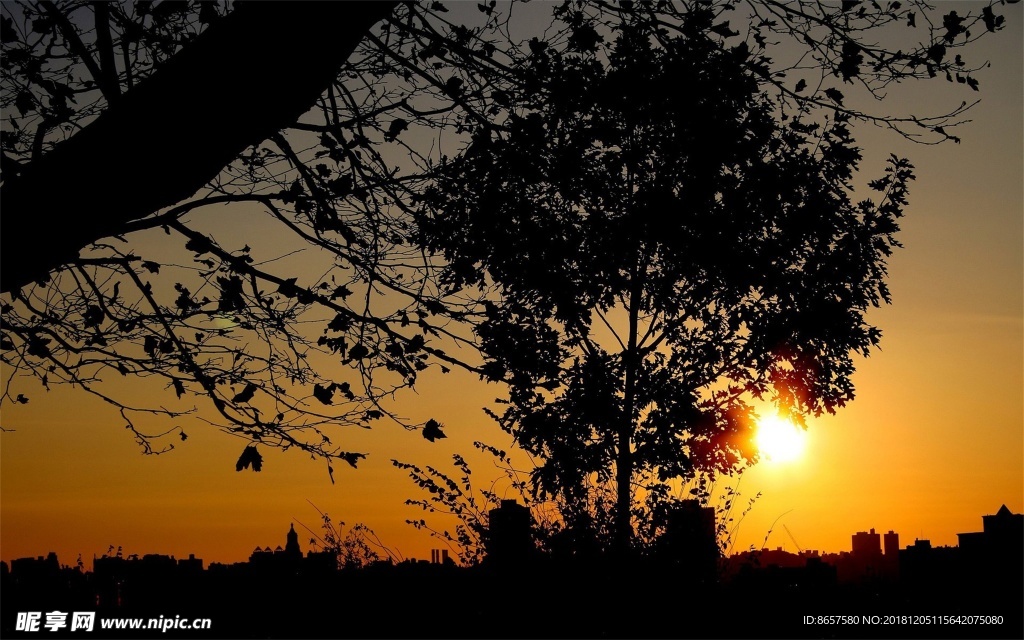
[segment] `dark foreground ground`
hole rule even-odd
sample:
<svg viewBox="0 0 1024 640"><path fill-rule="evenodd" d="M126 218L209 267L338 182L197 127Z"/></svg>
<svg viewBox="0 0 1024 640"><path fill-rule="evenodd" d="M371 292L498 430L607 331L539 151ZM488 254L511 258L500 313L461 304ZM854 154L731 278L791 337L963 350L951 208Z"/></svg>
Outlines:
<svg viewBox="0 0 1024 640"><path fill-rule="evenodd" d="M427 565L311 575L225 573L208 572L172 579L138 579L110 585L87 580L28 585L5 582L0 597L3 638L59 637L106 638L644 638L1024 638L1022 585L1020 580L931 580L914 584L870 582L841 586L827 581L795 580L765 572L723 585L713 579L696 585L664 571L599 571L585 567L480 569L468 570L451 566ZM209 630L101 629L101 620L134 617L146 620L162 616L164 620L210 618ZM96 611L95 630L45 630L46 612ZM39 631L17 631L19 613L41 612Z"/></svg>

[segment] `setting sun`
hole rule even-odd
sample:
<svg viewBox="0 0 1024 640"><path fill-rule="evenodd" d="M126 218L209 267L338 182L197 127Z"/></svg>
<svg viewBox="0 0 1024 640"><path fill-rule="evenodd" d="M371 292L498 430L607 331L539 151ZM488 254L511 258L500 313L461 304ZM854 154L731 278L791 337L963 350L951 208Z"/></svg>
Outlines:
<svg viewBox="0 0 1024 640"><path fill-rule="evenodd" d="M789 462L799 458L803 451L805 442L805 432L799 427L790 421L775 415L769 415L759 419L756 441L759 450L766 460L773 462Z"/></svg>

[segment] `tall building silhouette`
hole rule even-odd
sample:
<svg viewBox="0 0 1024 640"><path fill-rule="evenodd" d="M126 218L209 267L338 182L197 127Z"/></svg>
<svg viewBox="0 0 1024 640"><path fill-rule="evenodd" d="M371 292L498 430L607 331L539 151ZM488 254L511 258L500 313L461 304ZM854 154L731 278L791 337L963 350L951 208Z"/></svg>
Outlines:
<svg viewBox="0 0 1024 640"><path fill-rule="evenodd" d="M694 578L701 580L707 580L715 577L720 551L717 544L715 514L714 508L702 506L698 500L688 499L677 502L667 514L665 531L659 542L659 550L663 560Z"/></svg>
<svg viewBox="0 0 1024 640"><path fill-rule="evenodd" d="M898 578L900 565L899 552L899 534L891 530L883 535L883 542L884 556L881 565L882 570L885 576L890 579L894 579Z"/></svg>
<svg viewBox="0 0 1024 640"><path fill-rule="evenodd" d="M286 544L284 551L286 555L294 557L301 557L302 554L299 545L297 532L294 529L294 524L292 523L289 531L286 537Z"/></svg>
<svg viewBox="0 0 1024 640"><path fill-rule="evenodd" d="M983 515L983 532L957 533L960 548L966 551L987 550L997 554L1019 554L1024 546L1024 514L1012 514L1004 503L995 515Z"/></svg>
<svg viewBox="0 0 1024 640"><path fill-rule="evenodd" d="M881 535L873 527L867 532L857 532L853 534L851 542L851 552L848 559L841 561L837 567L839 581L872 581L882 578L886 578L892 575L889 565L895 556L883 557Z"/></svg>
<svg viewBox="0 0 1024 640"><path fill-rule="evenodd" d="M856 532L852 537L852 551L855 556L880 556L882 552L881 541L880 535L872 528L869 532Z"/></svg>
<svg viewBox="0 0 1024 640"><path fill-rule="evenodd" d="M449 550L445 549L431 549L431 564L442 564L446 565L450 564L454 564L449 555Z"/></svg>
<svg viewBox="0 0 1024 640"><path fill-rule="evenodd" d="M883 535L884 554L887 559L893 558L894 559L898 557L899 547L899 534L891 530Z"/></svg>
<svg viewBox="0 0 1024 640"><path fill-rule="evenodd" d="M530 560L533 555L533 542L531 528L532 524L529 509L513 500L502 500L500 506L490 511L487 537L485 541L488 562L501 566L510 566Z"/></svg>
<svg viewBox="0 0 1024 640"><path fill-rule="evenodd" d="M272 550L268 547L261 549L258 545L250 556L249 561L253 566L271 570L294 570L302 560L302 554L298 540L298 536L293 523L286 535L286 543L284 549L279 545Z"/></svg>
<svg viewBox="0 0 1024 640"><path fill-rule="evenodd" d="M984 582L1008 580L1020 590L1019 573L1024 562L1024 514L1012 514L1004 503L995 515L982 515L983 531L957 534L960 549L967 575L973 580Z"/></svg>

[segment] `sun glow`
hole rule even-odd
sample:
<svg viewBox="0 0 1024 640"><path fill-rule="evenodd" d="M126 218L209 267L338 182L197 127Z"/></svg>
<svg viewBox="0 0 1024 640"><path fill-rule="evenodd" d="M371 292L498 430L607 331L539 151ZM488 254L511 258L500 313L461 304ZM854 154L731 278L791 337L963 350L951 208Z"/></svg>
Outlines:
<svg viewBox="0 0 1024 640"><path fill-rule="evenodd" d="M769 415L758 419L758 430L755 440L758 448L765 460L777 463L794 461L801 456L805 443L805 431L790 421L775 415Z"/></svg>

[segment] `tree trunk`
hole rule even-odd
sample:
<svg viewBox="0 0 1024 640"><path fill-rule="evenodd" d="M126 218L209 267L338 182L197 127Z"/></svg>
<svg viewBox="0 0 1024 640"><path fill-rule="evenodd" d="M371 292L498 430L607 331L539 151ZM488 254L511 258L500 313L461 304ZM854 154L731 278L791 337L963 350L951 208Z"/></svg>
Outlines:
<svg viewBox="0 0 1024 640"><path fill-rule="evenodd" d="M633 532L631 522L631 508L632 504L631 483L633 470L632 447L632 425L628 424L623 424L618 433L618 449L616 461L616 480L617 484L615 528L615 550L618 555L623 556L627 555L632 545ZM628 394L632 389L627 389ZM629 421L624 419L624 423Z"/></svg>
<svg viewBox="0 0 1024 640"><path fill-rule="evenodd" d="M632 493L631 488L634 465L632 446L632 437L635 431L636 395L636 379L639 373L638 340L639 309L642 295L640 285L639 266L633 273L633 284L630 296L628 339L624 356L623 412L618 433L618 447L616 463L616 503L615 538L616 552L623 557L628 554L632 546L634 534L631 521Z"/></svg>
<svg viewBox="0 0 1024 640"><path fill-rule="evenodd" d="M207 30L78 133L29 167L16 179L6 179L0 194L2 208L0 292L11 292L35 281L46 281L49 272L75 259L81 249L100 239L121 233L125 223L137 220L192 196L248 147L257 144L294 122L317 101L370 27L389 15L398 2L247 2Z"/></svg>

